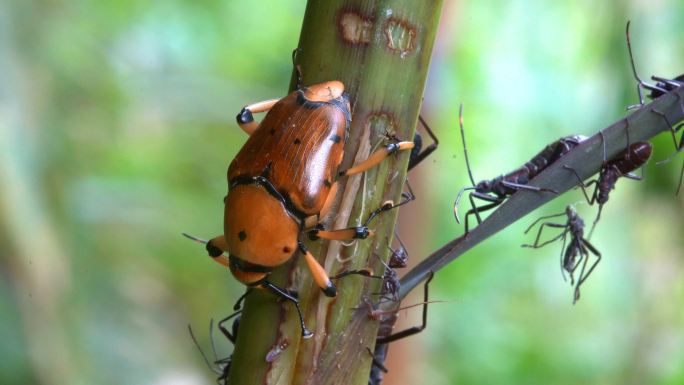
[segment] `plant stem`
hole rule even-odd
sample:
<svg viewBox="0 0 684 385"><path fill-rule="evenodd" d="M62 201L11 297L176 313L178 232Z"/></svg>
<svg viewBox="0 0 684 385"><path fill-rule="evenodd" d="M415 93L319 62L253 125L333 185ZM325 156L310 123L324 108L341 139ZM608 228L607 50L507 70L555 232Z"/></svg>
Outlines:
<svg viewBox="0 0 684 385"><path fill-rule="evenodd" d="M344 82L352 105L352 121L345 147L344 168L365 159L373 149L385 142L388 134L407 140L413 139L441 8L442 0L421 1L403 0L310 0L307 6L296 61L301 67L304 86L334 79ZM274 283L298 291L307 326L314 332L314 338L301 340L296 313L291 303L277 303L275 296L257 291L246 300L230 371L229 384L367 384L371 361L368 349L374 349L378 323L369 317L369 308L366 304L379 291L380 279L352 276L337 281L338 295L333 299L326 298L313 283L301 257L276 270L270 277ZM335 229L358 225L387 199L397 202L404 184L408 155L404 153L389 158L363 174L341 179L337 205L325 226ZM385 272L381 259L386 261L396 219L396 209L382 214L370 224L376 237L355 242L350 248L335 242L308 242L307 246L331 275L347 270L371 266L377 275ZM286 344L276 359L266 362L266 356Z"/></svg>

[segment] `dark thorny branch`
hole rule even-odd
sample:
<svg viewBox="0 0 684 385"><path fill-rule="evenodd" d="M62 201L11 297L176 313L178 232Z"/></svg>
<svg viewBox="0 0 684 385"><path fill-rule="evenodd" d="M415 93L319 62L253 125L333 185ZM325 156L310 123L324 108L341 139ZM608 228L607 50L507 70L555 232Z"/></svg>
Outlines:
<svg viewBox="0 0 684 385"><path fill-rule="evenodd" d="M465 252L500 231L547 202L561 197L562 193L568 191L579 184L577 177L566 166L575 169L583 181L600 171L604 158L604 144L606 159L610 159L627 147L628 143L647 140L662 132L669 132L684 120L684 87L680 87L658 98L650 104L643 105L630 114L598 132L572 150L533 179L528 184L554 190L559 194L520 190L514 194L479 225L468 233L452 240L434 252L411 270L401 280L401 285L398 297L402 299L421 282L429 277L431 272L436 272L460 256Z"/></svg>

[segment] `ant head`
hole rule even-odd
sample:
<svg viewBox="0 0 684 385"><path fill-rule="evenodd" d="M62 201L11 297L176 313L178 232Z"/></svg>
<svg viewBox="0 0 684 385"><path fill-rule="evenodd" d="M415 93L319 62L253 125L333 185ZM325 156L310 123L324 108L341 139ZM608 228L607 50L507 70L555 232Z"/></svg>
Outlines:
<svg viewBox="0 0 684 385"><path fill-rule="evenodd" d="M476 184L475 186L475 190L479 192L487 192L492 190L493 183L489 180L484 180Z"/></svg>
<svg viewBox="0 0 684 385"><path fill-rule="evenodd" d="M568 205L565 210L566 214L568 217L569 218L574 218L578 215L576 211L572 205Z"/></svg>

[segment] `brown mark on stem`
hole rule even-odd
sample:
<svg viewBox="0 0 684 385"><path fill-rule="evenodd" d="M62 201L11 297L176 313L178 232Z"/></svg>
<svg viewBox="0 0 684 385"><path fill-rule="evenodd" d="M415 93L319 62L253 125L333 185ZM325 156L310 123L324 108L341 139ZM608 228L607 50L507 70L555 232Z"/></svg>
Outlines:
<svg viewBox="0 0 684 385"><path fill-rule="evenodd" d="M387 47L392 50L398 52L402 58L403 58L415 49L416 35L416 27L407 22L407 21L395 18L389 18L383 29L387 42Z"/></svg>
<svg viewBox="0 0 684 385"><path fill-rule="evenodd" d="M365 17L357 12L353 11L347 11L340 14L338 18L338 23L343 41L350 44L357 45L368 45L370 42L372 34L372 28L374 23L374 19L370 17Z"/></svg>
<svg viewBox="0 0 684 385"><path fill-rule="evenodd" d="M396 138L396 125L392 115L387 112L375 112L368 115L366 121L372 135L387 138Z"/></svg>

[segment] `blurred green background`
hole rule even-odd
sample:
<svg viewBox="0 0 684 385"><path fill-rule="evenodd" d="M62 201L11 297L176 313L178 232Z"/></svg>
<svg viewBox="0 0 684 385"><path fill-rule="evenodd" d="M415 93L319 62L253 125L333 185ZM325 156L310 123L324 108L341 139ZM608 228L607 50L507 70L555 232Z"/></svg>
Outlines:
<svg viewBox="0 0 684 385"><path fill-rule="evenodd" d="M182 230L207 238L221 232L226 167L246 138L233 119L244 104L283 95L291 77L290 51L297 45L305 3L297 0L246 1L0 1L0 356L0 384L212 384L215 377L204 365L186 330L192 323L201 344L208 350L208 319L226 316L243 288L207 257L201 247L180 237ZM517 247L534 239L522 231L538 216L554 213L581 199L579 191L573 191L497 235L439 273L434 281L432 299L450 302L432 305L426 332L391 346L387 384L684 384L684 244L682 240L684 194L674 197L682 156L664 166L647 165L644 182L619 181L592 241L605 257L582 290L582 300L572 306L572 289L559 273L560 243L536 251ZM592 133L625 115L625 106L637 103L624 40L624 24L631 18L636 63L643 78L653 74L673 76L684 72L684 3L680 1L445 1L422 112L442 140L438 152L409 176L419 199L401 211L399 231L414 262L463 230L454 222L451 207L456 191L468 183L457 128L458 103L465 103L465 122L475 177L480 180L512 170L559 136ZM670 136L657 137L654 159L664 159L674 151ZM418 322L418 309L400 317L405 326ZM580 213L590 221L596 209L579 204ZM219 338L220 355L228 355L232 348Z"/></svg>

